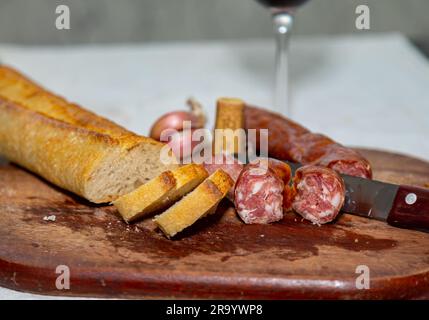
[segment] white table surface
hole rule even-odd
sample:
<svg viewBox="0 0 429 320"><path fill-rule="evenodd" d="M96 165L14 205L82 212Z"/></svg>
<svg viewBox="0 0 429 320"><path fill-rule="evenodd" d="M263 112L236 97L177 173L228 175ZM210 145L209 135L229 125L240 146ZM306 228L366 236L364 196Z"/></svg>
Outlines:
<svg viewBox="0 0 429 320"><path fill-rule="evenodd" d="M147 134L150 126L157 117L167 111L185 108L184 102L188 96L194 96L204 104L209 115L210 128L213 124L215 100L220 96L236 96L258 105L269 107L271 105L273 46L271 41L250 40L246 41L138 45L116 45L61 47L23 47L0 44L0 62L16 67L51 90L72 100L141 134ZM293 86L293 118L312 130L324 133L344 144L396 151L429 160L429 62L400 34L382 34L368 36L292 39L291 79ZM0 299L26 299L49 298L0 288Z"/></svg>

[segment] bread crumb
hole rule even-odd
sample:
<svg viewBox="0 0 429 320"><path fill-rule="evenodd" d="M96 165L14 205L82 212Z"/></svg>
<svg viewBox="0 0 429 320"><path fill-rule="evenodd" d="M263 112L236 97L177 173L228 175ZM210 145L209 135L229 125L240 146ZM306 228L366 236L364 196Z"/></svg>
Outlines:
<svg viewBox="0 0 429 320"><path fill-rule="evenodd" d="M104 220L107 216L106 212L103 210L99 208L96 208L94 213L95 217L101 220Z"/></svg>
<svg viewBox="0 0 429 320"><path fill-rule="evenodd" d="M56 216L54 215L49 215L51 216L46 216L42 219L45 221L50 221L55 222L56 220Z"/></svg>

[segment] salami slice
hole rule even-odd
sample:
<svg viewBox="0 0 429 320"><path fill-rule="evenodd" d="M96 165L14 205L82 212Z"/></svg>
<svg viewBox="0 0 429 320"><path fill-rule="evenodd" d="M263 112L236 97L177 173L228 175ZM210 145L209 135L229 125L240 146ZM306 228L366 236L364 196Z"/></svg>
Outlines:
<svg viewBox="0 0 429 320"><path fill-rule="evenodd" d="M240 161L227 153L224 153L217 157L213 156L210 162L204 163L203 164L205 168L210 175L214 173L216 170L221 169L225 171L233 180L235 184L236 182L244 166ZM235 185L229 190L227 197L233 202L234 196L234 191Z"/></svg>
<svg viewBox="0 0 429 320"><path fill-rule="evenodd" d="M325 167L309 165L299 168L296 172L293 186L295 195L292 206L294 210L304 218L318 225L324 224L332 221L336 218L342 207L345 199L345 185L340 175L333 170Z"/></svg>
<svg viewBox="0 0 429 320"><path fill-rule="evenodd" d="M273 158L259 158L252 161L251 164L255 165L255 164L263 166L267 166L274 171L277 177L278 177L282 180L284 184L283 197L283 210L288 211L292 209L292 202L293 194L292 189L289 184L291 179L291 169L289 165L283 161L278 160Z"/></svg>
<svg viewBox="0 0 429 320"><path fill-rule="evenodd" d="M283 197L284 183L282 179L277 176L273 169L252 163L245 166L238 179L236 184L234 201L237 212L241 219L247 224L266 224L283 219Z"/></svg>
<svg viewBox="0 0 429 320"><path fill-rule="evenodd" d="M305 164L309 164L325 166L333 169L340 173L371 179L372 173L370 163L361 155L356 151L342 145L323 135L310 132L309 130L294 122L278 114L258 108L246 106L245 111L245 117L246 129L268 129L268 148L269 156L279 159L288 160ZM254 141L256 150L258 149L259 143L258 139Z"/></svg>

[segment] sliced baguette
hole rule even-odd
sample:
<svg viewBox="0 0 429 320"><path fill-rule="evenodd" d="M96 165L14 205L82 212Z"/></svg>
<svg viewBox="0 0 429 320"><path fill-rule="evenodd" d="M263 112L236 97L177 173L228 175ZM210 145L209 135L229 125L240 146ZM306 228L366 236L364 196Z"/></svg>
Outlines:
<svg viewBox="0 0 429 320"><path fill-rule="evenodd" d="M194 164L189 164L172 171L168 171L164 173L138 188L132 192L121 197L112 203L118 210L125 221L130 222L154 212L162 209L172 204L192 190L209 175L202 165Z"/></svg>
<svg viewBox="0 0 429 320"><path fill-rule="evenodd" d="M194 224L197 220L215 211L219 203L225 196L234 183L230 176L222 170L218 169L198 186L198 187L163 213L155 217L154 221L167 237L172 237L186 228Z"/></svg>
<svg viewBox="0 0 429 320"><path fill-rule="evenodd" d="M124 194L128 193L165 171L177 168L177 164L160 161L165 145L149 138L137 135L108 120L98 116L45 90L11 68L0 65L0 153L10 160L38 174L54 184L79 195L94 203L109 202Z"/></svg>

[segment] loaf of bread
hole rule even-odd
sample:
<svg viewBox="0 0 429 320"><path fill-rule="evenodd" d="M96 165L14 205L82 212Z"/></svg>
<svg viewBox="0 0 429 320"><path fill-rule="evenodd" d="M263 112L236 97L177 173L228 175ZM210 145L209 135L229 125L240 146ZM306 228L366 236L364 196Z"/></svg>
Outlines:
<svg viewBox="0 0 429 320"><path fill-rule="evenodd" d="M167 171L128 194L121 197L115 201L113 203L126 222L131 222L156 211L166 208L191 191L196 187L209 175L202 165L194 164L188 164L172 171Z"/></svg>
<svg viewBox="0 0 429 320"><path fill-rule="evenodd" d="M172 237L193 224L199 219L215 211L220 201L224 198L231 187L233 186L234 182L227 173L220 169L218 169L191 192L182 199L177 202L162 214L155 217L154 221L167 237Z"/></svg>
<svg viewBox="0 0 429 320"><path fill-rule="evenodd" d="M10 160L36 173L56 185L79 195L94 203L100 203L112 201L118 197L128 193L163 172L177 168L172 157L169 157L170 163L160 160L161 155L165 156L163 144L149 138L137 135L104 118L100 117L45 90L16 71L6 66L0 66L0 153Z"/></svg>

